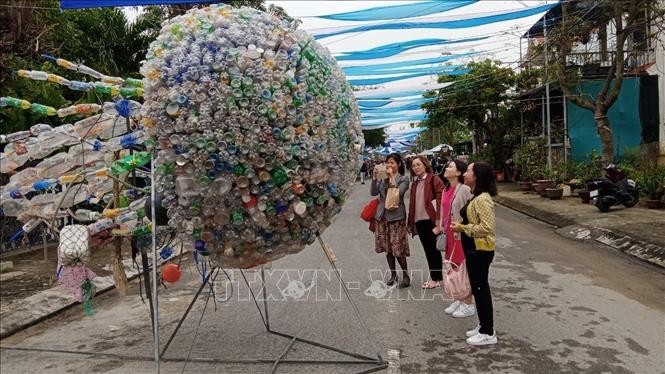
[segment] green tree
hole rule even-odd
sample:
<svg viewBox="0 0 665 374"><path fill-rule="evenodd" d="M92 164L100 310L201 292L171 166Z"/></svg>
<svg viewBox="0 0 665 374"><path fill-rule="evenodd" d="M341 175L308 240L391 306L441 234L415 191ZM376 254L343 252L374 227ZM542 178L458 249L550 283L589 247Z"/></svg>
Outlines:
<svg viewBox="0 0 665 374"><path fill-rule="evenodd" d="M171 16L181 14L192 6L148 6L131 25L120 8L99 8L65 11L59 11L59 0L17 0L9 7L0 7L0 96L11 96L59 108L74 103L107 101L112 98L71 90L61 86L17 77L14 72L20 69L48 71L71 80L89 81L93 78L59 67L43 58L41 54L48 54L86 65L105 74L113 76L140 78L139 67L150 44L159 34L162 22ZM25 129L39 122L47 123L55 126L63 124L59 118L39 116L24 110L12 108L1 108L0 113L0 127L4 134ZM263 0L233 0L230 5L237 6L246 5L270 12L290 22L294 22L280 7L272 6L266 9Z"/></svg>
<svg viewBox="0 0 665 374"><path fill-rule="evenodd" d="M471 131L476 144L489 155L497 168L507 158L511 149L515 142L515 129L520 120L515 121L517 109L512 105L508 104L510 91L514 88L516 80L515 74L511 68L501 66L501 62L487 59L482 61L473 62L468 65L470 72L457 76L439 76L439 83L452 82L453 84L441 89L427 93L426 95L437 99L423 105L428 114L428 118L424 121L426 126L430 128L445 128L449 134L464 133L464 127Z"/></svg>
<svg viewBox="0 0 665 374"><path fill-rule="evenodd" d="M363 133L365 141L365 146L375 147L382 146L385 141L387 136L384 129L375 129L371 130L364 130Z"/></svg>

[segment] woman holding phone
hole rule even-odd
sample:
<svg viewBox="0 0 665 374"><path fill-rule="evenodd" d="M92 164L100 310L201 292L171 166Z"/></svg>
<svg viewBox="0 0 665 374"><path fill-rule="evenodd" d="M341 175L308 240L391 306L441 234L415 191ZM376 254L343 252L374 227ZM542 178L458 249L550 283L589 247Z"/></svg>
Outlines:
<svg viewBox="0 0 665 374"><path fill-rule="evenodd" d="M386 283L390 286L398 281L396 266L395 262L398 262L402 270L402 279L399 283L400 288L408 287L410 283L410 277L408 273L407 258L410 254L407 235L406 218L406 210L404 202L404 196L409 187L409 178L404 175L405 168L400 155L394 152L386 157L385 165L377 165L374 169L370 192L372 196L380 196L375 217L376 222L375 237L375 251L380 254L385 252L390 271L390 276ZM390 189L397 189L399 198L397 204L389 209L386 208L386 199Z"/></svg>

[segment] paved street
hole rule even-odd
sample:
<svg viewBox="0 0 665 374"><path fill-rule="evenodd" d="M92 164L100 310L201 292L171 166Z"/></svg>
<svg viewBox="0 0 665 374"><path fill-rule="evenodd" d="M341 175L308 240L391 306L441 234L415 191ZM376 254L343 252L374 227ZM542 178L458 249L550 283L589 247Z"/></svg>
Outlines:
<svg viewBox="0 0 665 374"><path fill-rule="evenodd" d="M335 224L323 234L338 258L337 264L383 355L391 364L386 373L500 372L539 373L579 372L648 373L663 372L665 352L665 273L594 243L570 241L555 234L552 227L499 206L497 255L490 271L499 344L491 347L470 347L464 343L464 332L477 324L476 316L458 321L442 313L449 301L443 301L439 290L421 291L426 259L417 239L411 241L409 264L413 274L411 289L387 290L376 287L386 267L384 256L373 253L373 237L357 214L368 198L369 185L358 185ZM270 328L369 356L376 355L353 313L317 244L273 264L268 274ZM149 357L153 354L148 307L140 301L135 281L130 295L120 299L114 292L98 297L97 312L93 317L84 317L79 306L2 341L2 346L100 352ZM217 358L278 357L290 340L266 333L240 272L231 272L232 281L216 280L217 299L230 298L227 303L210 303L197 330L206 298L201 297L169 350L168 357ZM2 349L1 356L2 373L102 373L154 373L153 362L118 358ZM188 259L184 279L160 293L162 345L173 329L201 280ZM271 364L227 365L201 363L162 362L162 373L269 372ZM305 365L283 364L276 371L287 373L346 373L371 368L366 365ZM338 354L297 343L286 358L317 359L350 359ZM249 270L246 274L255 293L261 291L257 272Z"/></svg>

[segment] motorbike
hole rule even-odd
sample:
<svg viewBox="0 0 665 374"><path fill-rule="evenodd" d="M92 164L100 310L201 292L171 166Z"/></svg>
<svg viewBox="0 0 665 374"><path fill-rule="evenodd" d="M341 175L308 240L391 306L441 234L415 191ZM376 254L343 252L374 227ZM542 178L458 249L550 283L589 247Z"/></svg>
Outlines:
<svg viewBox="0 0 665 374"><path fill-rule="evenodd" d="M608 212L612 206L621 204L627 207L633 207L639 202L639 193L635 181L626 177L628 176L613 163L604 168L606 178L587 180L587 187L590 192L590 197L593 201L594 205L602 212Z"/></svg>

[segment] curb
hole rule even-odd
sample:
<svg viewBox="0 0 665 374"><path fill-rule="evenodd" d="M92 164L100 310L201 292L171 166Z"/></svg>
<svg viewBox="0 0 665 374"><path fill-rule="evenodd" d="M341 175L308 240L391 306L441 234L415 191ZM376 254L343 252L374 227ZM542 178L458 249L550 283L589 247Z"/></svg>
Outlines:
<svg viewBox="0 0 665 374"><path fill-rule="evenodd" d="M70 291L58 285L30 296L24 299L17 300L2 309L8 309L0 313L0 339L6 338L21 330L31 326L75 305L80 304L74 297ZM96 296L97 296L116 288L114 282L112 275L104 276L99 276L94 279L93 282L97 289ZM138 270L133 267L133 263L131 259L125 259L123 262L128 281L133 280L143 273L142 269ZM179 255L173 254L169 260L177 259ZM188 249L182 253L183 256L189 253Z"/></svg>
<svg viewBox="0 0 665 374"><path fill-rule="evenodd" d="M496 203L546 223L556 226L555 232L560 235L571 239L584 241L589 240L593 240L597 242L608 246L632 257L663 269L665 269L665 247L661 245L633 238L628 234L615 230L609 230L604 228L586 225L579 223L572 219L563 215L546 211L520 202L514 199L501 196L496 196L494 199Z"/></svg>

